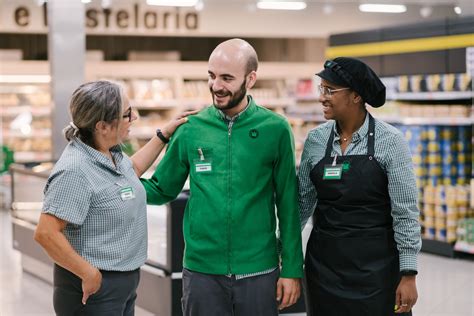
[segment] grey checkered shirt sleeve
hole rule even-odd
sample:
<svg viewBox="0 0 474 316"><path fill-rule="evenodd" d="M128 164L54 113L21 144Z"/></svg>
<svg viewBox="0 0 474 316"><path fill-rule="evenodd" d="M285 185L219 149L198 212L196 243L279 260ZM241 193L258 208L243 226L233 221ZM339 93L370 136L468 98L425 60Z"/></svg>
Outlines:
<svg viewBox="0 0 474 316"><path fill-rule="evenodd" d="M421 247L421 229L419 223L419 211L417 205L417 198L418 194L411 156L408 145L401 133L396 133L386 149L387 153L387 167L388 189L391 200L391 204L393 221L393 227L399 252L400 264L400 270L417 270L417 255Z"/></svg>
<svg viewBox="0 0 474 316"><path fill-rule="evenodd" d="M83 175L76 171L70 170L59 170L52 173L44 189L44 195L43 212L53 215L69 223L78 225L82 225L89 211L92 194L91 186Z"/></svg>
<svg viewBox="0 0 474 316"><path fill-rule="evenodd" d="M313 215L317 202L317 193L313 184L310 179L310 173L314 165L311 162L311 148L316 144L312 144L311 136L308 136L305 142L304 149L302 155L298 173L298 180L299 202L301 229L303 230L309 218Z"/></svg>

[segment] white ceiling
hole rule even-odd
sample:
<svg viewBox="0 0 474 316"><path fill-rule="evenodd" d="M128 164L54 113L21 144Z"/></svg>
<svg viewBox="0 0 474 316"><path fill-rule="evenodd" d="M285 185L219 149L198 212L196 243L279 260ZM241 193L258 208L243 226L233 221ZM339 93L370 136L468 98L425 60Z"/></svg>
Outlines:
<svg viewBox="0 0 474 316"><path fill-rule="evenodd" d="M230 37L303 38L326 38L332 34L352 32L395 26L446 19L455 19L459 17L454 11L454 6L459 5L462 9L461 16L474 16L474 0L355 0L351 1L343 0L305 0L308 5L306 9L301 11L291 11L257 10L256 5L257 0L202 0L203 8L199 15L199 28L192 32L167 32L153 31L155 35L163 34L169 36L207 36ZM38 12L31 11L31 19L40 19L41 11L37 4L46 0L0 0L0 29L8 30L4 21L11 20L14 8L24 4L32 10L35 6ZM99 9L105 2L109 5L111 10L115 12L120 9L133 10L133 3L139 3L141 16L145 10L167 11L174 12L174 8L158 7L146 7L146 0L94 0L85 7ZM404 3L407 7L407 12L399 14L375 13L361 13L358 8L359 4L369 2L397 4ZM428 16L422 16L421 10L425 7L430 7ZM40 26L35 32L46 32L45 28ZM78 0L55 0L65 2ZM132 34L135 30L128 30Z"/></svg>

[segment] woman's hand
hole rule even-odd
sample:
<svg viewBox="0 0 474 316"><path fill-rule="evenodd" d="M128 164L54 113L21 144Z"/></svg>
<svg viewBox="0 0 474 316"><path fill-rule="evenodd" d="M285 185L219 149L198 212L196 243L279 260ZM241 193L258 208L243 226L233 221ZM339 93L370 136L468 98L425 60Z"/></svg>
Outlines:
<svg viewBox="0 0 474 316"><path fill-rule="evenodd" d="M201 110L196 110L192 111L187 111L182 113L170 121L162 128L162 132L165 137L169 139L173 134L177 128L188 120L187 116L196 114Z"/></svg>
<svg viewBox="0 0 474 316"><path fill-rule="evenodd" d="M418 297L416 285L416 276L402 276L401 280L396 291L396 304L398 308L394 313L406 313L410 311L416 303Z"/></svg>

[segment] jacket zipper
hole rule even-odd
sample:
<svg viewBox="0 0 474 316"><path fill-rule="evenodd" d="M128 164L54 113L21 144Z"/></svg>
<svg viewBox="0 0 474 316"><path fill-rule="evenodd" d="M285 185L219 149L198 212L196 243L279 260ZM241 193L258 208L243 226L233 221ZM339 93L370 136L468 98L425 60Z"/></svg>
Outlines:
<svg viewBox="0 0 474 316"><path fill-rule="evenodd" d="M228 263L228 272L229 276L232 272L231 265L231 258L232 254L231 249L231 235L232 225L231 221L232 213L232 197L231 193L232 179L232 148L231 144L232 128L234 123L234 119L231 119L228 124L228 162L229 166L228 169L229 174L228 179L228 215L227 219L228 229L228 253L227 257Z"/></svg>

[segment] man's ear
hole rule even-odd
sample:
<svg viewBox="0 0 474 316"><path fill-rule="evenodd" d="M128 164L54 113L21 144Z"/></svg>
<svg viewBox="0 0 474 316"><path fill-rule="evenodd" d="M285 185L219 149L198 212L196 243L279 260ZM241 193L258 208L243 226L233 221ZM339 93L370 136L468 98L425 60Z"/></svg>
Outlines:
<svg viewBox="0 0 474 316"><path fill-rule="evenodd" d="M248 77L247 84L247 89L251 89L255 84L257 79L257 76L256 71L252 71L246 76Z"/></svg>

